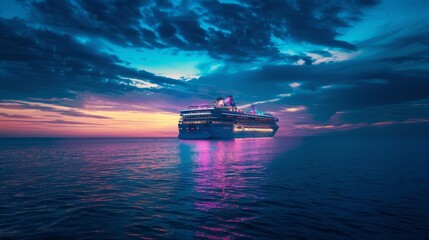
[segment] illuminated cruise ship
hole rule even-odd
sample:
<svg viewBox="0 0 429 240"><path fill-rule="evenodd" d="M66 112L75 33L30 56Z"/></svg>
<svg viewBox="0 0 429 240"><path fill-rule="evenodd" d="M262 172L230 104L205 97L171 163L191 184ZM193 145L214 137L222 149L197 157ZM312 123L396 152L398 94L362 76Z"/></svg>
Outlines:
<svg viewBox="0 0 429 240"><path fill-rule="evenodd" d="M228 96L226 99L222 98L218 98L213 104L209 104L193 106L188 107L188 109L183 109L179 112L181 117L178 124L179 132L179 138L184 139L200 139L219 138L223 139L228 138L243 138L266 137L273 137L278 129L278 119L270 114L262 112L256 109L254 105L251 106L249 111L245 112L237 108L232 96Z"/></svg>

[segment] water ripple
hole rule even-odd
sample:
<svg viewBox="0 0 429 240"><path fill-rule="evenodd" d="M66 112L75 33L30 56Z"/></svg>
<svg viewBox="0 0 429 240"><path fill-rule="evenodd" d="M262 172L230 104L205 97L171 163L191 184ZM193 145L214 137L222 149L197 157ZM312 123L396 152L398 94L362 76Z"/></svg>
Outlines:
<svg viewBox="0 0 429 240"><path fill-rule="evenodd" d="M182 141L175 139L18 139L0 140L0 227L0 238L39 239L200 239L423 239L429 237L429 177L427 173L429 163L426 159L429 142L423 139L382 139L376 140L364 138L337 139L309 138L304 140L289 138L247 139L221 141Z"/></svg>

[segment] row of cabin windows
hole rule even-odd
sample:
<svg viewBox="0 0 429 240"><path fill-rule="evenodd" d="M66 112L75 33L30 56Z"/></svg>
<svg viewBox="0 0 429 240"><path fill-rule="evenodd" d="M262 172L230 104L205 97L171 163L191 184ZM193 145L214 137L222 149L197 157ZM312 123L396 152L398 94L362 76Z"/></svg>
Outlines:
<svg viewBox="0 0 429 240"><path fill-rule="evenodd" d="M240 126L235 127L239 129L242 128L251 128L266 129L272 129L270 126L266 125L257 126L253 125L244 125Z"/></svg>
<svg viewBox="0 0 429 240"><path fill-rule="evenodd" d="M231 122L227 122L217 121L212 121L212 124L231 124Z"/></svg>
<svg viewBox="0 0 429 240"><path fill-rule="evenodd" d="M250 123L265 124L270 124L274 122L272 121L260 121L244 120L240 120L237 122L242 123Z"/></svg>
<svg viewBox="0 0 429 240"><path fill-rule="evenodd" d="M179 124L202 124L206 123L219 124L232 124L231 122L227 122L213 121L179 121Z"/></svg>
<svg viewBox="0 0 429 240"><path fill-rule="evenodd" d="M183 118L202 118L209 117L213 116L210 114L206 114L208 115L195 115L183 116Z"/></svg>
<svg viewBox="0 0 429 240"><path fill-rule="evenodd" d="M213 121L179 121L179 124L203 124L207 123L218 124L232 124L232 122ZM270 124L266 122L257 123L253 122L252 122L252 126L254 126L254 124L260 124L260 125L256 127L270 127L265 124ZM241 121L240 123L242 123Z"/></svg>
<svg viewBox="0 0 429 240"><path fill-rule="evenodd" d="M179 121L179 124L201 124L208 123L208 121L188 121L182 122L184 121Z"/></svg>
<svg viewBox="0 0 429 240"><path fill-rule="evenodd" d="M207 110L200 110L196 111L191 111L181 112L181 113L185 114L189 114L202 113L210 112Z"/></svg>
<svg viewBox="0 0 429 240"><path fill-rule="evenodd" d="M236 119L240 122L251 123L271 123L275 122L273 120L257 119L248 119L238 118ZM210 114L207 115L197 115L183 116L182 119L204 118L211 117L213 116ZM227 118L233 118L233 116L227 116Z"/></svg>

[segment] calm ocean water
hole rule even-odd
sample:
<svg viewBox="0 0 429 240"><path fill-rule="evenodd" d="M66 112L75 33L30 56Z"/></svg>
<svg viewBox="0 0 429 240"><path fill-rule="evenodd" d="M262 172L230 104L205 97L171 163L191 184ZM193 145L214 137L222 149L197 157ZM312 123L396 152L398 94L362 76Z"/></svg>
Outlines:
<svg viewBox="0 0 429 240"><path fill-rule="evenodd" d="M429 239L429 139L413 137L312 137L303 139L296 138L246 139L222 141L186 141L175 139L0 139L0 238L27 239L142 239L304 239Z"/></svg>

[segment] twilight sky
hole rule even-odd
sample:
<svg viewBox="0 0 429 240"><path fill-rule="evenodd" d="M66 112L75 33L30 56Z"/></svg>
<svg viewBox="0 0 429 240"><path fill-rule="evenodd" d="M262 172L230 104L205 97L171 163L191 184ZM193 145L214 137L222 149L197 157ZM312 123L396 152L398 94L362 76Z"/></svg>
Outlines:
<svg viewBox="0 0 429 240"><path fill-rule="evenodd" d="M111 1L3 0L0 4L0 137L19 136L176 136L180 109L194 103L208 103L220 96L233 95L238 105L245 107L250 103L257 103L260 109L270 112L280 118L278 135L312 135L335 131L384 128L399 133L412 129L416 132L421 128L427 132L429 121L429 2L425 0L392 1L358 0L353 1L327 0L244 0Z"/></svg>

